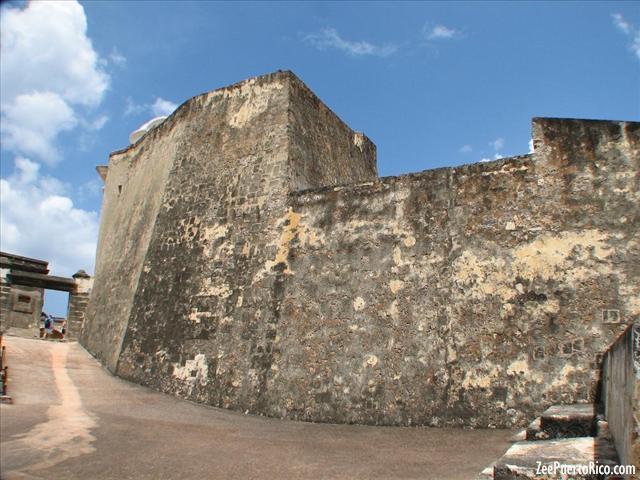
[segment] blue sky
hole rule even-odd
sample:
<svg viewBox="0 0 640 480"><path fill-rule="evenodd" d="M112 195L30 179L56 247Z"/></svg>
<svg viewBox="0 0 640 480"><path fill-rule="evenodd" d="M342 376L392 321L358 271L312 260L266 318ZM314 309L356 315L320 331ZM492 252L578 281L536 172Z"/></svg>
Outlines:
<svg viewBox="0 0 640 480"><path fill-rule="evenodd" d="M129 133L154 116L166 114L194 95L279 69L291 69L353 129L364 132L377 144L379 173L387 176L529 152L530 120L535 116L638 120L640 116L640 2L560 2L290 3L129 2L65 2L4 3L1 12L1 79L0 248L7 251L49 260L53 274L70 275L81 267L93 273L102 186L93 167L107 162L109 152L127 146ZM47 293L47 309L53 313L65 314L65 298Z"/></svg>

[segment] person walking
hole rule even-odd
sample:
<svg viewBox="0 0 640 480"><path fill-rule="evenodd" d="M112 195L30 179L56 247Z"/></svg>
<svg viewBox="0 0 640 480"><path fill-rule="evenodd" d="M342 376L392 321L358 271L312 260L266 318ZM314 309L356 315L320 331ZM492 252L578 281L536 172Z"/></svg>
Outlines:
<svg viewBox="0 0 640 480"><path fill-rule="evenodd" d="M45 316L44 326L45 332L44 338L48 338L52 333L53 331L53 322L51 316L43 312Z"/></svg>

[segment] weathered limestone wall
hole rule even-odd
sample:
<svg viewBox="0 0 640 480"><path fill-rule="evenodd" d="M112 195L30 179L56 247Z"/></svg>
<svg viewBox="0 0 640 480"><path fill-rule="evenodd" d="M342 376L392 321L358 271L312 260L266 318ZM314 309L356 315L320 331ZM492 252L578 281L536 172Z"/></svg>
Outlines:
<svg viewBox="0 0 640 480"><path fill-rule="evenodd" d="M44 290L41 288L12 284L7 299L8 304L7 307L6 328L15 327L24 329L37 328L40 322L40 315L42 311L44 300Z"/></svg>
<svg viewBox="0 0 640 480"><path fill-rule="evenodd" d="M594 394L599 355L640 311L639 191L640 123L535 119L534 124L535 155L392 178L376 179L374 146L366 137L349 129L290 72L277 72L193 98L131 148L111 155L107 176L95 281L81 342L121 376L157 389L225 408L303 420L358 423L499 426L522 425L551 403L585 401Z"/></svg>
<svg viewBox="0 0 640 480"><path fill-rule="evenodd" d="M18 285L11 278L12 272L27 272L46 275L48 271L48 262L4 252L0 252L0 333L12 327L23 328L33 328L39 325L44 299L44 289L36 286Z"/></svg>
<svg viewBox="0 0 640 480"><path fill-rule="evenodd" d="M265 410L265 385L276 350L261 345L272 342L280 318L279 301L286 269L286 252L279 248L287 229L280 218L286 207L288 193L299 180L291 168L296 137L290 126L290 115L313 117L304 108L318 109L319 100L290 72L278 72L191 99L168 119L184 125L183 146L163 155L171 155L169 171L159 188L162 193L146 248L139 241L137 249L145 258L126 279L136 277L135 296L120 300L131 309L113 312L112 320L100 313L108 296L124 295L117 283L123 260L113 258L113 252L99 252L111 275L105 275L106 268L97 268L92 304L96 305L89 327L99 339L101 325L116 324L119 332L127 332L120 347L106 339L97 341L112 357L118 375L162 389L221 406ZM375 147L363 136L357 136L325 107L320 110L332 138L313 133L318 127L307 121L308 143L313 154L303 160L314 163L314 168L305 168L297 158L306 185L321 186L330 181L362 181L375 177ZM349 153L351 160L334 169L344 151ZM140 153L140 162L153 163L152 153ZM125 215L128 206L116 206L117 215ZM106 184L113 183L111 163ZM295 105L302 97L308 106ZM132 235L123 244L137 240ZM105 227L117 232L112 223ZM131 157L134 146L125 153Z"/></svg>
<svg viewBox="0 0 640 480"><path fill-rule="evenodd" d="M283 211L287 184L287 123L288 107L287 78L277 78L266 78L198 98L190 107L196 119L191 126L189 147L179 151L165 189L154 232L145 261L117 371L118 375L156 388L214 404L260 402L260 391L264 378L262 370L255 378L255 384L237 390L230 386L234 373L249 372L257 363L267 363L272 352L256 353L253 348L257 338L267 338L279 322L271 297L277 293L281 273L273 269L276 263L265 265L266 259L274 256L277 231L274 213Z"/></svg>
<svg viewBox="0 0 640 480"><path fill-rule="evenodd" d="M634 465L640 471L640 322L630 326L627 330L610 348L605 355L603 364L602 397L605 408L605 413L621 464Z"/></svg>
<svg viewBox="0 0 640 480"><path fill-rule="evenodd" d="M290 235L288 271L277 341L282 355L273 380L273 397L280 401L268 412L306 420L361 423L496 426L523 425L550 404L588 401L595 392L598 356L632 319L640 316L639 188L640 124L541 119L534 120L535 155L387 179L367 184L293 193L290 216L296 219Z"/></svg>
<svg viewBox="0 0 640 480"><path fill-rule="evenodd" d="M190 124L187 112L183 111L175 113L155 130L127 150L111 153L104 189L95 271L95 283L86 314L89 320L84 326L81 337L82 344L111 370L115 371L134 296L169 172L177 151L188 151L187 134Z"/></svg>
<svg viewBox="0 0 640 480"><path fill-rule="evenodd" d="M353 131L340 119L301 81L295 81L290 84L289 114L287 119L289 135L289 154L288 173L290 177L289 189L293 191L329 185L352 183L377 179L376 147L364 134Z"/></svg>

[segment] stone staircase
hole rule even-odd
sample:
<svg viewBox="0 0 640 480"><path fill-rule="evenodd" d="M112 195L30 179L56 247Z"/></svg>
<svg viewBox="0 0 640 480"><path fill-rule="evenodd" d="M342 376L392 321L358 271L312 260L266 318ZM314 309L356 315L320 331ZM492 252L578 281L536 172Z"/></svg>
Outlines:
<svg viewBox="0 0 640 480"><path fill-rule="evenodd" d="M476 480L518 480L527 479L546 480L568 478L579 480L590 480L594 479L617 480L623 477L600 475L588 472L574 472L564 477L561 472L552 470L554 465L574 465L587 466L591 463L599 465L608 465L612 467L618 464L618 458L608 430L608 425L602 416L598 415L594 404L576 404L574 405L559 405L550 407L531 423L528 428L515 437L516 441L502 457L483 471Z"/></svg>

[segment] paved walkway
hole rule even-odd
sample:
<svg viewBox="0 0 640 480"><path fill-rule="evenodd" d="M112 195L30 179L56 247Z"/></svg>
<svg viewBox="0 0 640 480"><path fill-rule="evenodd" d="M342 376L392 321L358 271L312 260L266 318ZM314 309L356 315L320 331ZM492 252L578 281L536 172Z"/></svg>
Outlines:
<svg viewBox="0 0 640 480"><path fill-rule="evenodd" d="M0 471L2 479L349 479L472 479L488 464L503 454L510 444L508 439L513 433L506 430L478 430L378 427L302 423L259 417L193 404L113 377L77 343L61 343L5 336L10 377L10 392L15 404L0 406Z"/></svg>

